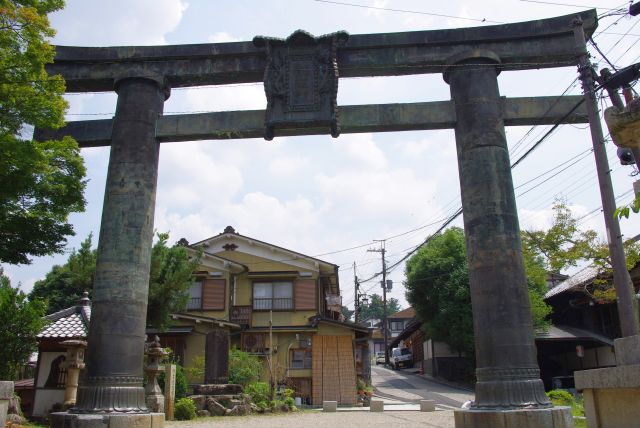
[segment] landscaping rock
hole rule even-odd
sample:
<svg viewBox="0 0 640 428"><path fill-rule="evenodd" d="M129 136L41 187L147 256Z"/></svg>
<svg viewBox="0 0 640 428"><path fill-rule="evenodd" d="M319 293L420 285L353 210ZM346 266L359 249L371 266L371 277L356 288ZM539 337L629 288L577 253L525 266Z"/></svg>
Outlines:
<svg viewBox="0 0 640 428"><path fill-rule="evenodd" d="M232 408L230 413L228 414L231 416L242 416L247 415L251 413L251 409L250 406L242 405L237 405Z"/></svg>
<svg viewBox="0 0 640 428"><path fill-rule="evenodd" d="M22 425L26 423L26 419L23 417L19 415L15 414L8 414L6 419L7 423L10 423L14 425Z"/></svg>
<svg viewBox="0 0 640 428"><path fill-rule="evenodd" d="M214 397L217 401L225 407L228 408L232 408L231 401L237 398L235 397L238 397L234 395L230 395L226 394L228 395L218 395Z"/></svg>
<svg viewBox="0 0 640 428"><path fill-rule="evenodd" d="M227 409L224 406L214 399L210 397L209 396L206 400L206 410L208 410L211 415L220 416L226 415L225 414Z"/></svg>
<svg viewBox="0 0 640 428"><path fill-rule="evenodd" d="M206 410L198 410L197 412L197 416L200 417L207 417L211 416L210 412Z"/></svg>
<svg viewBox="0 0 640 428"><path fill-rule="evenodd" d="M226 409L225 411L225 415L228 416L231 414L231 409Z"/></svg>
<svg viewBox="0 0 640 428"><path fill-rule="evenodd" d="M246 404L244 401L244 400L233 399L228 402L229 403L224 403L225 407L233 409L233 408L237 406L241 406Z"/></svg>
<svg viewBox="0 0 640 428"><path fill-rule="evenodd" d="M196 410L198 411L205 410L206 404L206 398L208 397L201 395L193 395L188 397L194 401L194 402L196 406Z"/></svg>
<svg viewBox="0 0 640 428"><path fill-rule="evenodd" d="M238 395L243 393L243 389L242 385L234 384L205 384L194 387L194 393L197 395Z"/></svg>

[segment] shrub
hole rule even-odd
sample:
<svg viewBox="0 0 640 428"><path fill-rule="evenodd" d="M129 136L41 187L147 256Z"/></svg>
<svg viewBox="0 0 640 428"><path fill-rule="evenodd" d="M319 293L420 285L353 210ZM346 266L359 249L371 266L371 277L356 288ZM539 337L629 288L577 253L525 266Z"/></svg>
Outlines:
<svg viewBox="0 0 640 428"><path fill-rule="evenodd" d="M263 368L262 362L258 358L258 357L234 348L229 352L229 383L238 384L245 386L253 382L257 382L260 378Z"/></svg>
<svg viewBox="0 0 640 428"><path fill-rule="evenodd" d="M270 401L271 395L270 387L268 383L264 382L252 382L245 387L245 393L251 396L252 402L257 405L262 402L264 402L266 408L266 402Z"/></svg>
<svg viewBox="0 0 640 428"><path fill-rule="evenodd" d="M174 415L175 419L180 420L190 420L196 418L196 406L193 400L189 398L181 398L176 402L175 406Z"/></svg>
<svg viewBox="0 0 640 428"><path fill-rule="evenodd" d="M293 397L286 397L284 401L284 404L288 406L291 410L292 409L295 407L295 401Z"/></svg>
<svg viewBox="0 0 640 428"><path fill-rule="evenodd" d="M572 394L565 390L556 389L551 391L547 392L547 395L554 405L561 406L574 406L575 400Z"/></svg>

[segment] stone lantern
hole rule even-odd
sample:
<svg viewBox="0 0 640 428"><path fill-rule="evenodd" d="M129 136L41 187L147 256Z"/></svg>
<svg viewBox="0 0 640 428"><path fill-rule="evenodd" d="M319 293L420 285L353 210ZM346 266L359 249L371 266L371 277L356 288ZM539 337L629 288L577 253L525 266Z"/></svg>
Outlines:
<svg viewBox="0 0 640 428"><path fill-rule="evenodd" d="M146 404L150 411L156 413L164 413L164 396L157 380L158 375L163 369L160 362L163 357L167 354L161 346L159 340L158 336L155 336L153 341L148 344L147 357L148 355L148 363L145 369L145 372L147 376L147 382L145 389Z"/></svg>
<svg viewBox="0 0 640 428"><path fill-rule="evenodd" d="M87 342L82 340L67 340L60 343L60 344L67 349L66 358L66 366L67 372L65 386L64 404L65 408L73 407L76 403L79 376L80 370L85 368L84 358L85 354L85 350L87 346Z"/></svg>

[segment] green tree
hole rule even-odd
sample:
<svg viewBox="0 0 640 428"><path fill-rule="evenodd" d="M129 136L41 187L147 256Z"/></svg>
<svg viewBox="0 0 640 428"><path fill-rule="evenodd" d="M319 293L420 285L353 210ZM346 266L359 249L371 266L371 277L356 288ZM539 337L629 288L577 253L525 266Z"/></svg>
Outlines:
<svg viewBox="0 0 640 428"><path fill-rule="evenodd" d="M464 231L455 227L449 229L433 238L408 260L405 268L406 278L405 286L407 299L423 322L426 333L435 340L445 342L454 350L474 357L474 344L473 323ZM544 302L543 297L546 290L546 274L540 257L527 253L524 256L533 323L536 328L545 328L548 324L546 318L552 309Z"/></svg>
<svg viewBox="0 0 640 428"><path fill-rule="evenodd" d="M451 228L433 238L408 260L405 268L406 280L405 284L407 301L412 305L417 315L423 322L424 329L428 336L435 340L447 343L453 350L473 356L473 325L464 234L461 228Z"/></svg>
<svg viewBox="0 0 640 428"><path fill-rule="evenodd" d="M171 313L184 311L189 300L189 288L193 280L192 275L199 263L199 257L190 258L184 246L175 245L171 247L166 245L169 238L169 233L157 233L158 240L152 250L147 316L147 323L163 330L171 324Z"/></svg>
<svg viewBox="0 0 640 428"><path fill-rule="evenodd" d="M189 296L189 288L192 281L192 274L199 262L199 257L190 258L185 248L177 245L169 247L167 242L170 236L166 233L157 233L158 240L152 248L147 315L147 323L162 330L169 326L171 319L171 314L185 310ZM97 249L92 249L92 235L88 236L78 251L74 249L65 264L61 266L55 265L44 279L36 282L30 294L30 298L42 298L48 300L50 313L75 305L85 290L91 292L95 273Z"/></svg>
<svg viewBox="0 0 640 428"><path fill-rule="evenodd" d="M259 358L256 356L240 350L236 348L230 349L229 358L229 383L246 386L251 383L259 381L263 369L263 365Z"/></svg>
<svg viewBox="0 0 640 428"><path fill-rule="evenodd" d="M360 305L360 309L359 320L374 319L378 319L382 320L384 316L384 305L382 296L375 294L369 295L369 303ZM400 311L401 307L398 300L395 298L391 298L387 300L387 314L390 315Z"/></svg>
<svg viewBox="0 0 640 428"><path fill-rule="evenodd" d="M350 310L348 307L344 306L343 306L341 310L342 315L345 317L345 320L350 321L354 313L354 311Z"/></svg>
<svg viewBox="0 0 640 428"><path fill-rule="evenodd" d="M47 303L40 299L28 300L26 295L17 288L12 287L9 280L0 268L0 380L15 380L19 372L20 366L27 362L29 357L37 348L36 336L45 324L44 317Z"/></svg>
<svg viewBox="0 0 640 428"><path fill-rule="evenodd" d="M29 297L46 299L48 302L48 312L53 313L71 306L75 305L85 291L91 293L92 289L96 266L96 250L92 248L92 233L82 242L79 250L73 249L66 263L63 266L55 265L43 280L36 281Z"/></svg>
<svg viewBox="0 0 640 428"><path fill-rule="evenodd" d="M582 263L588 263L599 269L599 277L585 289L599 300L615 301L616 295L612 282L612 267L608 243L598 238L598 234L593 230L579 230L578 221L572 214L565 201L559 200L553 205L553 215L551 227L546 230L527 230L522 233L523 253L535 259L539 261L546 270L558 273L567 268ZM628 239L623 245L625 250L627 267L629 271L640 263L640 243Z"/></svg>
<svg viewBox="0 0 640 428"><path fill-rule="evenodd" d="M572 266L576 266L579 261L588 259L594 245L597 240L597 233L592 230L580 231L577 220L573 215L571 211L564 201L556 201L553 206L553 215L551 227L546 230L525 230L522 234L522 240L523 248L530 252L533 257L538 257L543 263L545 268L549 271L558 273L562 270Z"/></svg>
<svg viewBox="0 0 640 428"><path fill-rule="evenodd" d="M46 15L64 6L63 0L2 0L0 4L0 262L15 264L30 263L29 257L62 252L67 238L75 233L68 221L68 213L84 211L85 168L76 142L70 138L54 141L35 142L24 137L31 126L56 129L62 126L67 103L62 96L65 89L61 76L48 76L43 66L53 61L55 50L46 40L54 35Z"/></svg>

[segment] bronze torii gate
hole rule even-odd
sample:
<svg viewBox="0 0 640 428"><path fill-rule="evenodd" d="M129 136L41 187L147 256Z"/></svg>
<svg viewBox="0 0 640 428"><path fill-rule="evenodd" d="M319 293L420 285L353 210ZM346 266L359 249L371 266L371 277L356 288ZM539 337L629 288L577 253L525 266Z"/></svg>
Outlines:
<svg viewBox="0 0 640 428"><path fill-rule="evenodd" d="M114 119L72 122L58 131L37 130L36 140L71 135L84 147L111 145L111 151L100 234L85 378L80 383L76 408L54 417L54 426L92 426L100 416L136 418L136 426L156 426L161 420L148 414L142 384L142 368L148 281L160 142L326 134L455 128L472 298L477 364L476 400L471 410L456 412L456 427L517 426L525 420L540 426L573 426L569 411L552 407L544 392L537 364L522 255L517 214L504 126L588 122L584 106L577 107L581 96L521 98L501 98L496 77L503 70L519 70L576 65L578 56L571 22L579 16L588 36L598 27L595 9L578 14L521 23L461 29L347 36L343 31L315 39L300 30L286 40L257 37L252 42L167 46L90 48L57 46L56 62L48 67L48 73L63 75L69 92L117 91L118 100ZM341 77L352 77L442 73L451 90L451 101L337 107L338 71ZM268 103L267 110L162 116L163 104L173 87L255 82L264 80Z"/></svg>

